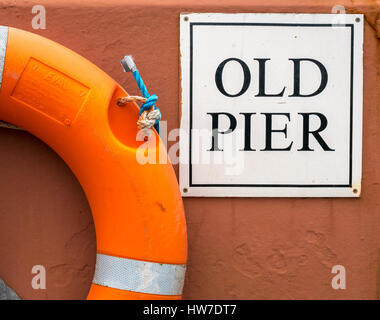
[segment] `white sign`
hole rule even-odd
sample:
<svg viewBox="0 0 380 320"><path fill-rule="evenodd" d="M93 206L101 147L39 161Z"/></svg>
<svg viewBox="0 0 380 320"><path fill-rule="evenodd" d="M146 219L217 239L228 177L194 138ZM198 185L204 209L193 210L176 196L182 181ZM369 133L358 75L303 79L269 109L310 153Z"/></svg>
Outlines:
<svg viewBox="0 0 380 320"><path fill-rule="evenodd" d="M183 196L308 197L359 197L361 190L362 116L362 74L363 14L228 14L180 14L181 87L182 91L180 184Z"/></svg>

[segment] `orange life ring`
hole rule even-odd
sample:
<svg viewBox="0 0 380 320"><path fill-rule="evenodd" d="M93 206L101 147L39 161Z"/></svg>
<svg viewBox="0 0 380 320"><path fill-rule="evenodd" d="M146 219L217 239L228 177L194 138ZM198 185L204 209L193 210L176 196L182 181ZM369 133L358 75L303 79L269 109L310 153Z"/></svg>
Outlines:
<svg viewBox="0 0 380 320"><path fill-rule="evenodd" d="M0 119L26 129L46 143L60 155L71 169L84 189L92 211L97 239L97 261L94 279L87 299L181 299L187 256L186 226L183 205L175 174L170 162L163 164L138 164L135 153L142 142L136 141L138 106L133 104L123 107L117 106L116 101L127 94L117 83L96 66L72 51L48 39L12 27L0 27ZM157 154L163 152L167 156L162 142L154 132L158 143L152 150Z"/></svg>

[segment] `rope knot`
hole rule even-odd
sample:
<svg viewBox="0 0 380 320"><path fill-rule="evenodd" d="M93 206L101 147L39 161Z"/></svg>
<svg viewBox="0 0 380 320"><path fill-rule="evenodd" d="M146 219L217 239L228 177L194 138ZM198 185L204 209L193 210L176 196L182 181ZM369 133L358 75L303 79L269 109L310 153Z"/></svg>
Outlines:
<svg viewBox="0 0 380 320"><path fill-rule="evenodd" d="M145 96L146 100L141 106L140 109L140 116L143 112L144 111L148 111L153 106L154 106L158 99L157 95L153 94L154 95L150 95L147 99Z"/></svg>
<svg viewBox="0 0 380 320"><path fill-rule="evenodd" d="M158 98L156 94L149 95L148 91L141 77L131 56L127 55L120 61L123 67L125 72L131 71L134 77L143 97L131 96L125 97L118 99L117 104L120 106L124 105L129 102L143 102L140 107L139 114L139 118L137 122L138 129L149 129L154 126L154 127L159 134L159 121L161 118L161 113L159 109L155 106Z"/></svg>
<svg viewBox="0 0 380 320"><path fill-rule="evenodd" d="M149 109L151 110L146 110L142 112L137 122L137 125L139 129L149 129L152 127L160 120L161 116L159 109Z"/></svg>

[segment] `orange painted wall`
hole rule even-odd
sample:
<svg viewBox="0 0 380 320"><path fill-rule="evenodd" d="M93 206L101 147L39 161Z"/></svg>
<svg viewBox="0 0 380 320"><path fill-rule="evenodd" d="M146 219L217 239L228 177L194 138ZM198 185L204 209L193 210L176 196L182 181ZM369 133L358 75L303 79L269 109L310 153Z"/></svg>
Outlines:
<svg viewBox="0 0 380 320"><path fill-rule="evenodd" d="M365 13L364 70L364 115L362 195L360 199L331 199L189 198L184 199L188 225L189 259L184 298L195 299L379 299L380 237L380 151L379 59L379 41L376 36L376 20L379 16L379 8L375 1L340 1L350 13ZM86 296L94 270L95 256L95 235L89 207L79 185L70 171L57 155L37 139L24 132L0 129L0 276L25 299L80 299ZM122 72L119 60L126 53L133 54L148 87L159 96L159 105L169 130L179 126L179 12L298 12L329 13L337 1L321 0L312 1L204 0L153 1L149 0L99 0L57 1L0 0L0 23L34 32L59 42L89 59L117 80L132 94L139 93L131 76ZM345 265L347 273L347 289L338 291L331 289L331 267L337 264ZM31 269L36 264L45 266L47 270L47 290L33 290L30 283L32 278ZM31 7L36 4L45 5L47 13L47 30L33 30Z"/></svg>

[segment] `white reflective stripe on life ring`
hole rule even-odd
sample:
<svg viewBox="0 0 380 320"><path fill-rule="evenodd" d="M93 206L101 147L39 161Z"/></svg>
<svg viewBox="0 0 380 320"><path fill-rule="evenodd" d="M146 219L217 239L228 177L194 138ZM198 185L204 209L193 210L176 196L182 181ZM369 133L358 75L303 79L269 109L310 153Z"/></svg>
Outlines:
<svg viewBox="0 0 380 320"><path fill-rule="evenodd" d="M97 253L96 268L93 283L102 286L142 293L166 295L181 295L185 277L186 265L167 264L142 261L117 257Z"/></svg>
<svg viewBox="0 0 380 320"><path fill-rule="evenodd" d="M8 34L8 27L2 26L0 26L0 87L1 89L3 73L4 69L5 55L6 51Z"/></svg>

